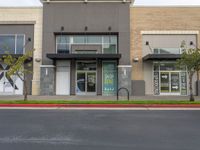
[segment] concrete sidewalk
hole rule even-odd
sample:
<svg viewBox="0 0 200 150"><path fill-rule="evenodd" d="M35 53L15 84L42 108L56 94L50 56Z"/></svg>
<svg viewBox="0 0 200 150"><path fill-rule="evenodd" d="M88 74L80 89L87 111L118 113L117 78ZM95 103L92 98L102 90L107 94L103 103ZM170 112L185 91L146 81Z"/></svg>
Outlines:
<svg viewBox="0 0 200 150"><path fill-rule="evenodd" d="M29 98L27 99L32 100L91 100L111 100L116 101L117 99L117 97L115 96L33 96L31 95L27 97ZM189 96L153 96L149 95L147 96L132 96L131 95L130 100L189 100ZM0 95L0 100L23 100L23 96L10 95L8 96ZM127 100L127 98L125 95L124 97L120 97L120 100ZM200 96L195 96L195 100L200 100Z"/></svg>

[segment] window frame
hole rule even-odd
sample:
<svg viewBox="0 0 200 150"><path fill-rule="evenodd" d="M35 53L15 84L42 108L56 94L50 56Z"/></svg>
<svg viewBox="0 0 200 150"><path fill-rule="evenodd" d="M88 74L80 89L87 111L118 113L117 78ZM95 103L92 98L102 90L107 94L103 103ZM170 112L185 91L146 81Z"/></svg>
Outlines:
<svg viewBox="0 0 200 150"><path fill-rule="evenodd" d="M104 54L104 45L116 45L115 53L110 53L113 54L117 54L118 52L118 36L116 35L109 35L105 34L101 35L96 34L92 35L94 34L90 35L91 34L83 35L85 34L78 35L80 34L74 35L70 35L64 34L66 35L61 35L57 34L56 36L55 34L56 44L56 54L58 54L58 45L61 44L68 44L69 46L69 53L72 53L71 46L74 45L80 45L78 44L83 45L101 45L101 53ZM99 36L101 38L101 42L97 43L88 43L88 37L91 36ZM77 36L84 36L82 37L86 36L86 40L84 42L86 43L74 43L74 37ZM60 36L68 36L69 38L69 43L65 42L62 42L58 43L58 37ZM114 42L107 43L109 42L104 42L104 38L105 36L109 38L114 37L116 38L116 43Z"/></svg>
<svg viewBox="0 0 200 150"><path fill-rule="evenodd" d="M174 49L174 50L177 49L177 52L179 51L179 53L169 53L169 54L182 54L183 51L183 49L179 47L179 48L172 48L172 47L168 47L167 49L166 47L160 47L158 48L158 47L155 47L153 48L153 54L165 54L165 53L162 53L160 52L163 49L164 50L166 49L166 50ZM158 53L155 53L155 50L158 50ZM170 52L170 51L169 52ZM167 53L166 53L167 54Z"/></svg>
<svg viewBox="0 0 200 150"><path fill-rule="evenodd" d="M16 39L14 39L15 43L14 44L15 46L14 53L10 53L12 54L16 54L17 50L17 37L19 36L23 36L23 55L25 52L25 46L24 48L25 44L25 40L26 38L25 34L0 34L0 37L7 36L12 36ZM3 53L2 52L2 54L3 54Z"/></svg>

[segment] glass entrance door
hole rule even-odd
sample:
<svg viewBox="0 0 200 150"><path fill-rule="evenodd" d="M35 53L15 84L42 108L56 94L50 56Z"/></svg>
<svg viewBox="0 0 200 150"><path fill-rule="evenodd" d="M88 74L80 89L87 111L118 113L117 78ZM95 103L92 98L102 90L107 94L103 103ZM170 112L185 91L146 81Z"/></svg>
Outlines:
<svg viewBox="0 0 200 150"><path fill-rule="evenodd" d="M170 84L169 80L170 82L169 77L169 73L163 72L162 71L160 75L160 79L161 85L160 83L161 87L160 85L161 91L160 89L161 93L169 93L170 91Z"/></svg>
<svg viewBox="0 0 200 150"><path fill-rule="evenodd" d="M76 83L77 81L76 90L77 94L85 94L86 90L85 86L86 80L86 76L85 72L77 72L77 79Z"/></svg>
<svg viewBox="0 0 200 150"><path fill-rule="evenodd" d="M95 93L96 91L96 72L87 72L87 86L86 90L87 88L87 93L92 93L90 92Z"/></svg>
<svg viewBox="0 0 200 150"><path fill-rule="evenodd" d="M180 95L180 72L160 72L160 90L161 94L166 95L164 94Z"/></svg>
<svg viewBox="0 0 200 150"><path fill-rule="evenodd" d="M77 72L77 78L76 93L79 95L88 95L86 94L91 95L89 94L94 95L96 94L96 72L90 72L84 71L86 72Z"/></svg>
<svg viewBox="0 0 200 150"><path fill-rule="evenodd" d="M180 93L180 80L179 73L175 72L171 72L171 93Z"/></svg>

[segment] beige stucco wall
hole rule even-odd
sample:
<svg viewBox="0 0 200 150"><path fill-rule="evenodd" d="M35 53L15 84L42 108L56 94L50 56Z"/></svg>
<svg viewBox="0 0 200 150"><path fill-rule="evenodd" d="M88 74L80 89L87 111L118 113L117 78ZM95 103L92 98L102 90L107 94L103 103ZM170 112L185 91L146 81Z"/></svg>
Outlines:
<svg viewBox="0 0 200 150"><path fill-rule="evenodd" d="M197 45L199 45L200 43L199 33L198 33L200 29L200 7L131 7L131 13L130 17L131 27L131 53L132 67L133 65L132 72L132 80L145 80L146 86L146 94L153 94L152 79L152 73L150 73L152 67L146 64L143 63L142 58L144 55L142 51L142 50L144 43L142 43L142 33L147 33L149 32L159 34L172 34L176 35L187 34L197 34ZM135 57L139 58L139 62L135 63L134 64L133 60ZM195 88L195 84L193 84L194 86Z"/></svg>
<svg viewBox="0 0 200 150"><path fill-rule="evenodd" d="M36 62L35 59L42 59L42 7L37 7L25 8L27 7L21 8L16 8L2 7L4 8L0 8L0 24L30 24L34 23L34 50L35 48L33 59L33 72L32 91L32 95L39 95L40 91L40 70L41 60L40 62Z"/></svg>
<svg viewBox="0 0 200 150"><path fill-rule="evenodd" d="M178 31L199 31L200 29L200 7L146 7L131 7L131 39L131 60L135 57L139 57L139 62L137 63L133 63L133 67L132 78L134 80L143 80L144 78L142 58L142 36L141 31L174 31L175 34ZM197 40L198 46L200 43L200 39L198 36L198 42Z"/></svg>

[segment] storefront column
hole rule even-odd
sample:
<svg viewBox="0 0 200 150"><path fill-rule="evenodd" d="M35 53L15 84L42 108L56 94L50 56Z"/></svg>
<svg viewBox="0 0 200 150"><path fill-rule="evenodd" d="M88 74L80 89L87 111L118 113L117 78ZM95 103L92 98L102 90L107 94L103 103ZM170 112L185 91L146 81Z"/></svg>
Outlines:
<svg viewBox="0 0 200 150"><path fill-rule="evenodd" d="M130 65L119 65L118 68L118 89L121 88L127 88L129 92L130 95L131 93L131 85L132 87L131 76L132 66ZM125 90L123 90L118 94L122 95L126 95L127 94Z"/></svg>
<svg viewBox="0 0 200 150"><path fill-rule="evenodd" d="M40 90L40 94L43 95L55 95L55 66L51 65L41 65L41 73L40 88L41 88Z"/></svg>
<svg viewBox="0 0 200 150"><path fill-rule="evenodd" d="M75 60L71 60L70 71L70 95L75 95L76 93L75 89L76 87L76 61Z"/></svg>

